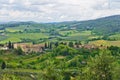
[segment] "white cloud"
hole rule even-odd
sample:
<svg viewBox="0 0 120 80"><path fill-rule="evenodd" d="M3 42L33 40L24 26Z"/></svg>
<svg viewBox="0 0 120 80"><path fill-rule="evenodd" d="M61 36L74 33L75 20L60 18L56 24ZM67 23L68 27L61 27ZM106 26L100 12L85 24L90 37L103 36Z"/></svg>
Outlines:
<svg viewBox="0 0 120 80"><path fill-rule="evenodd" d="M21 20L30 21L47 22L57 21L78 20L84 20L93 19L105 16L113 15L118 14L120 14L120 5L119 7L120 1L118 0L0 0L0 21L6 21Z"/></svg>

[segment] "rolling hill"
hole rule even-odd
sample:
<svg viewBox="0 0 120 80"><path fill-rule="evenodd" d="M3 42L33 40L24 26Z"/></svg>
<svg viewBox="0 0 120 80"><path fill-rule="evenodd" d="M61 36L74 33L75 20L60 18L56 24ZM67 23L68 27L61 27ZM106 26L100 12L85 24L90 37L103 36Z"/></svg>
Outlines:
<svg viewBox="0 0 120 80"><path fill-rule="evenodd" d="M113 15L115 16L110 16L97 19L93 20L83 21L73 21L63 22L49 23L38 23L30 21L26 22L10 22L2 24L0 24L0 29L3 29L7 27L15 27L21 25L26 25L37 26L35 27L39 26L43 27L43 26L48 28L53 27L59 28L64 27L68 27L66 28L71 29L73 27L77 28L77 30L92 30L94 33L102 35L106 34L111 35L109 34L113 34L117 32L120 32L120 15Z"/></svg>
<svg viewBox="0 0 120 80"><path fill-rule="evenodd" d="M80 30L92 30L94 33L102 35L106 35L107 34L108 35L113 34L117 32L120 32L120 15L113 15L115 16L110 16L97 19L93 20L83 21L77 21L71 24L71 21L69 24L71 25L68 25L70 28L75 27ZM66 24L68 24L67 22Z"/></svg>
<svg viewBox="0 0 120 80"><path fill-rule="evenodd" d="M113 15L115 16L110 16L97 19L85 21L68 21L62 22L44 23L40 23L31 21L25 22L19 22L15 21L3 23L0 24L0 41L3 41L0 43L5 43L9 41L18 42L24 42L28 41L33 42L33 39L32 40L31 37L32 35L29 36L30 38L26 37L22 35L31 34L30 33L34 35L38 34L38 35L38 37L34 38L36 41L40 42L42 42L37 40L42 40L41 39L41 35L39 35L39 33L41 34L45 34L45 36L49 36L46 38L51 39L52 36L53 37L55 38L51 40L55 40L59 38L60 39L71 40L86 40L94 38L100 38L101 36L106 39L115 40L119 40L119 36L115 36L120 34L120 15ZM85 31L86 33L86 31L90 32L89 34L80 36ZM21 35L22 36L24 37L18 37L19 35ZM12 35L16 33L16 35L15 36ZM42 38L44 38L43 36Z"/></svg>

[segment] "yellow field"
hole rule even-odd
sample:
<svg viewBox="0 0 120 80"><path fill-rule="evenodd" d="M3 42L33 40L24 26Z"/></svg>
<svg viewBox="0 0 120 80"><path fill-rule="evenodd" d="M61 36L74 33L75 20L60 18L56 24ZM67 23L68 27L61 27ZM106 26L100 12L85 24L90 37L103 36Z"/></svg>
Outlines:
<svg viewBox="0 0 120 80"><path fill-rule="evenodd" d="M88 44L93 44L99 46L101 45L106 46L112 46L110 45L115 46L119 46L120 48L120 41L110 41L102 40L98 40L96 41L92 41Z"/></svg>

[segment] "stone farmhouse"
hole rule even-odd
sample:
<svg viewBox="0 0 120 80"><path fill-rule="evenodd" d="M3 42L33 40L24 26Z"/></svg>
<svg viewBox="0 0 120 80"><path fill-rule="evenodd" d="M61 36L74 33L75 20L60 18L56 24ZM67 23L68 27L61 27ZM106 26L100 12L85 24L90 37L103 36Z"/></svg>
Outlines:
<svg viewBox="0 0 120 80"><path fill-rule="evenodd" d="M21 43L15 43L14 46L14 48L16 48L20 47L25 53L36 52L43 52L44 44L38 44L32 45L34 44Z"/></svg>

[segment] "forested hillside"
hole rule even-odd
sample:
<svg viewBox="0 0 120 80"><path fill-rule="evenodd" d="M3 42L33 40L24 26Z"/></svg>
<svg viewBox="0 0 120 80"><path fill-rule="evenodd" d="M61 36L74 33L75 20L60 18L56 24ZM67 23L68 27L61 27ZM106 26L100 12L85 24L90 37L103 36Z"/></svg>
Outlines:
<svg viewBox="0 0 120 80"><path fill-rule="evenodd" d="M68 23L65 24L69 26L67 27L72 27L70 28L75 27L78 29L83 30L91 30L97 34L105 35L106 33L108 35L113 34L117 32L120 32L120 15L114 15L116 16L111 16L97 19L93 20L84 21L80 21L72 22L72 25L70 21L69 25Z"/></svg>
<svg viewBox="0 0 120 80"><path fill-rule="evenodd" d="M61 22L57 23L59 22L49 23L38 23L30 21L28 22L10 22L2 24L0 24L0 29L5 29L7 27L14 27L22 25L29 25L37 27L37 26L41 27L45 26L44 27L48 28L52 27L56 28L60 28L67 27L67 29L71 29L71 28L75 27L75 29L84 30L82 31L87 30L93 30L91 31L97 34L105 35L106 34L108 35L113 34L117 32L120 32L120 15L113 15L115 16L111 16L97 19L93 20L83 21L75 21Z"/></svg>

